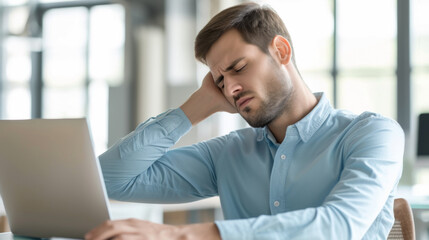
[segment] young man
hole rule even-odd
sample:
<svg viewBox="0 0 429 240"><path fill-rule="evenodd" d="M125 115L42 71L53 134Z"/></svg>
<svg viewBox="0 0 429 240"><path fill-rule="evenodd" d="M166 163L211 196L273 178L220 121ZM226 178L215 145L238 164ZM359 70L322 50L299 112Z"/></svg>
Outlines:
<svg viewBox="0 0 429 240"><path fill-rule="evenodd" d="M88 239L130 238L159 239L386 239L394 220L393 209L394 192L401 175L404 142L402 130L396 122L373 113L364 113L358 116L347 112L333 109L322 93L312 94L302 79L295 64L292 43L283 22L272 9L249 3L227 9L215 16L198 34L195 45L197 59L207 64L210 69L201 86L180 108L168 111L143 123L100 157L101 164L109 196L115 199L127 201L166 203L191 201L219 195L226 220L210 223L181 226L170 226L135 220L109 221L87 234ZM194 125L217 111L237 112L253 127L235 131L227 135L186 147L170 150L173 145Z"/></svg>

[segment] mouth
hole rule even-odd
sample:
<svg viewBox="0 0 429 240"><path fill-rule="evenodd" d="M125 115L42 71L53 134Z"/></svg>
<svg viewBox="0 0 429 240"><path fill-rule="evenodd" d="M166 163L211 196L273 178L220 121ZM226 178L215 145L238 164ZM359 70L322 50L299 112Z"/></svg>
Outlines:
<svg viewBox="0 0 429 240"><path fill-rule="evenodd" d="M235 102L236 107L239 109L241 109L245 107L245 106L249 104L249 102L254 98L252 97L243 97L239 99Z"/></svg>

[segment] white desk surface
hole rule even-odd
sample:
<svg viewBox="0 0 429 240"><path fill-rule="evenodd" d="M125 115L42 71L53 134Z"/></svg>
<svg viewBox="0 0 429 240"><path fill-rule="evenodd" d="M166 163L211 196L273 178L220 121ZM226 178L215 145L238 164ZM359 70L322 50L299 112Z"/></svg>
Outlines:
<svg viewBox="0 0 429 240"><path fill-rule="evenodd" d="M13 239L13 237L12 233L8 232L6 233L0 233L0 240L9 240Z"/></svg>
<svg viewBox="0 0 429 240"><path fill-rule="evenodd" d="M0 233L0 240L26 240L39 239L37 238L30 238L20 237L14 236L11 232L8 232L4 233Z"/></svg>
<svg viewBox="0 0 429 240"><path fill-rule="evenodd" d="M0 233L0 240L39 240L42 238L35 238L27 237L15 236L10 232L6 232L4 233ZM75 240L77 239L61 238L50 238L50 240Z"/></svg>
<svg viewBox="0 0 429 240"><path fill-rule="evenodd" d="M402 198L406 199L409 203L412 209L425 209L429 210L429 186L425 185L417 184L418 185L408 186L399 186L398 189L396 197L398 198Z"/></svg>

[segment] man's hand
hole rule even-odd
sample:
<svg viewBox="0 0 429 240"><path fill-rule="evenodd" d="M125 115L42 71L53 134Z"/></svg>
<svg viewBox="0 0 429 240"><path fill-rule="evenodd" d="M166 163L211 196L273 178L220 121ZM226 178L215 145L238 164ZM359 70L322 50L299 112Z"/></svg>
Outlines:
<svg viewBox="0 0 429 240"><path fill-rule="evenodd" d="M224 95L220 89L215 83L211 73L209 71L209 74L208 72L203 80L202 85L199 90L205 93L204 95L206 95L212 99L213 99L213 103L217 105L217 111L222 111L232 113L237 113L237 111L233 105L226 99Z"/></svg>
<svg viewBox="0 0 429 240"><path fill-rule="evenodd" d="M126 219L128 220L107 221L102 224L85 235L85 239L90 240L119 239L143 239L147 240L152 239L161 239L165 240L182 239L201 239L216 240L220 239L219 231L214 223L195 224L191 225L179 226L164 225L136 219Z"/></svg>
<svg viewBox="0 0 429 240"><path fill-rule="evenodd" d="M210 71L205 77L200 88L195 92L191 96L180 108L182 109L189 119L193 125L195 125L209 116L216 112L225 111L225 112L236 113L237 111L233 105L226 99L222 92L215 84L212 76Z"/></svg>

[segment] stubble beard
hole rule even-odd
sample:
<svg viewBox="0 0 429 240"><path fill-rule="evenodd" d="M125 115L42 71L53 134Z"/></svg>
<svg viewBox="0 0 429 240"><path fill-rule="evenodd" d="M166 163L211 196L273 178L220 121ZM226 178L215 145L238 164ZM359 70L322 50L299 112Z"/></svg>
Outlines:
<svg viewBox="0 0 429 240"><path fill-rule="evenodd" d="M257 128L263 127L271 123L271 122L290 109L291 100L294 93L294 90L290 80L284 78L286 77L280 74L279 70L277 70L274 75L274 80L269 83L268 84L266 99L262 99L259 108L253 110L250 106L246 106L243 110L243 113L240 113L241 115L246 121L250 126ZM279 84L274 84L272 83L279 82Z"/></svg>
<svg viewBox="0 0 429 240"><path fill-rule="evenodd" d="M251 107L247 106L243 109L244 114L243 112L242 116L250 126L257 128L263 127L269 124L274 120L284 113L287 112L291 97L293 95L293 91L291 90L285 93L282 92L276 89L271 89L276 91L270 91L269 94L270 98L265 101L262 101L260 107L256 109L252 109Z"/></svg>

